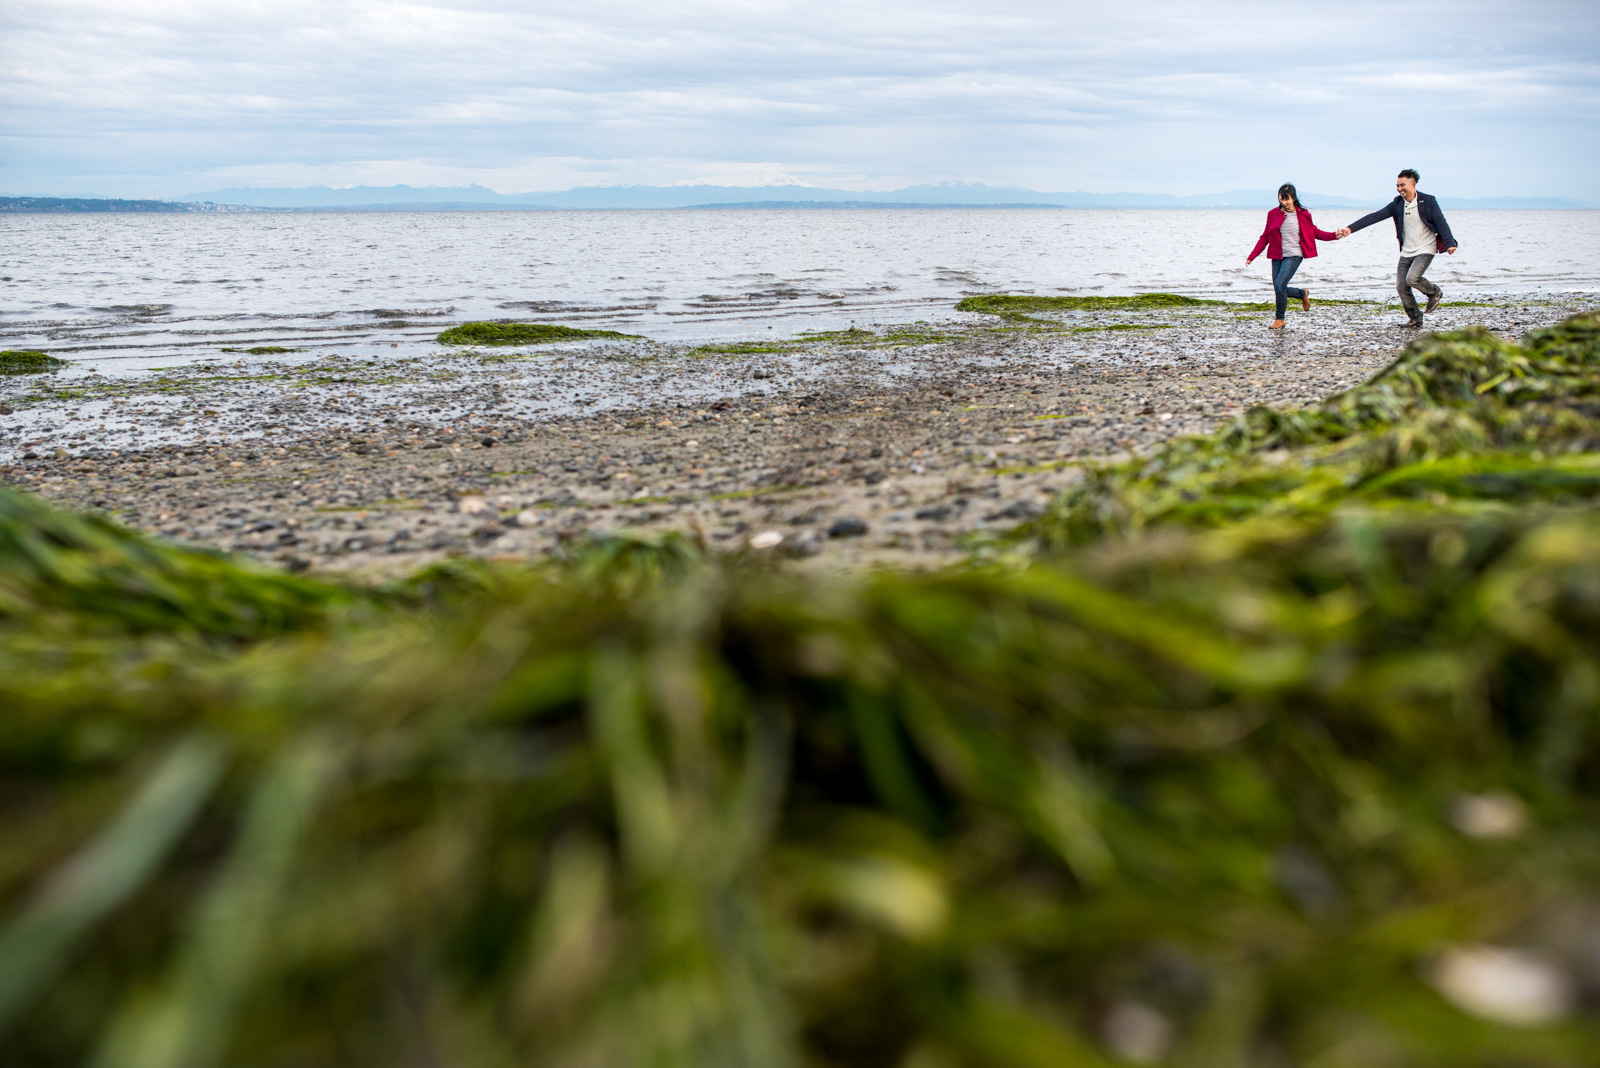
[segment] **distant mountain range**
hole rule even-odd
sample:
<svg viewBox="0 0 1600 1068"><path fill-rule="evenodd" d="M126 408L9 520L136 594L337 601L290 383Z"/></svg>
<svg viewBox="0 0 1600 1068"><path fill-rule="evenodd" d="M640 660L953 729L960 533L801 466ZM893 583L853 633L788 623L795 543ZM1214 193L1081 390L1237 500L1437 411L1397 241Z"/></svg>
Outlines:
<svg viewBox="0 0 1600 1068"><path fill-rule="evenodd" d="M1040 192L1018 187L995 187L974 183L935 183L882 192L868 192L786 185L743 187L704 185L579 187L559 192L502 194L481 186L449 187L378 186L277 188L237 187L190 194L173 201L16 197L0 198L0 212L307 210L316 211L790 208L1052 207L1057 208L1269 208L1276 200L1271 190L1235 190L1222 193L1183 196L1129 193ZM1439 197L1443 207L1465 209L1573 209L1593 206L1570 199L1531 197L1461 198ZM1388 199L1381 192L1367 200L1312 193L1302 194L1303 203L1312 208L1376 208Z"/></svg>

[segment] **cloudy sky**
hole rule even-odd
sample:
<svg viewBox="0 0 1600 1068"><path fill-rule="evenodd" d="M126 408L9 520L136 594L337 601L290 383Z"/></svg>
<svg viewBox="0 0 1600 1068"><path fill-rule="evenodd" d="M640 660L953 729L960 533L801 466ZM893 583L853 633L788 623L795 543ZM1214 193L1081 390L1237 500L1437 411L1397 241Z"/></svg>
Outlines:
<svg viewBox="0 0 1600 1068"><path fill-rule="evenodd" d="M1202 193L1295 181L1304 189L1351 197L1383 193L1400 165L1420 168L1426 188L1453 196L1540 195L1600 200L1600 5L1591 0L1302 4L1149 0L994 4L843 0L531 0L346 0L0 0L0 193L169 196L233 185L469 184L515 193L595 184L796 183L881 190L927 181L970 180L1053 191Z"/></svg>

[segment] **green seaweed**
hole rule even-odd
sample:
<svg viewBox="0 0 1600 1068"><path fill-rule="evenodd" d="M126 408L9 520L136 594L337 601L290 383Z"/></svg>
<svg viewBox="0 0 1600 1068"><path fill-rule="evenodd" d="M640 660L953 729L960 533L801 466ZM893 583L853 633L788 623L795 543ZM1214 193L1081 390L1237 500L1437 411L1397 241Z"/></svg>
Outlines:
<svg viewBox="0 0 1600 1068"><path fill-rule="evenodd" d="M739 356L783 353L792 351L798 347L795 343L782 341L754 341L750 342L734 342L709 344L696 347L688 351L687 355L693 357L718 356Z"/></svg>
<svg viewBox="0 0 1600 1068"><path fill-rule="evenodd" d="M481 354L478 358L480 363L492 365L492 364L507 363L522 360L541 358L546 354L527 352L494 352Z"/></svg>
<svg viewBox="0 0 1600 1068"><path fill-rule="evenodd" d="M33 547L46 565L0 571L0 702L4 703L0 947L38 947L0 957L8 1052L38 1066L130 1061L130 1043L160 1020L170 1049L230 1049L228 1063L346 1064L349 1048L413 1049L417 1025L395 1009L394 982L433 991L437 1064L538 1063L551 1049L606 1049L606 1064L903 1064L926 1049L966 1064L1114 1063L1121 1052L1107 1015L1130 1003L1160 1023L1171 1061L1311 1063L1341 1048L1406 1048L1418 1064L1586 1066L1600 1026L1585 1006L1533 1028L1469 1015L1431 985L1439 953L1452 944L1531 945L1556 959L1582 940L1600 858L1600 732L1593 730L1600 530L1594 511L1563 516L1381 514L1189 536L1008 568L834 578L708 555L686 540L584 542L544 569L453 563L366 596L150 544L0 493L0 537ZM1466 796L1510 807L1513 833L1486 839L1454 815ZM258 932L227 944L225 997L187 976L212 938ZM1271 1010L1238 1015L1244 997L1271 996Z"/></svg>
<svg viewBox="0 0 1600 1068"><path fill-rule="evenodd" d="M845 330L819 331L807 331L796 335L796 340L838 343L865 343L873 341L879 336L874 331L852 326Z"/></svg>
<svg viewBox="0 0 1600 1068"><path fill-rule="evenodd" d="M0 375L19 375L45 373L67 366L67 361L51 356L44 352L36 350L0 350Z"/></svg>
<svg viewBox="0 0 1600 1068"><path fill-rule="evenodd" d="M881 348L906 347L933 344L954 340L954 336L933 331L910 328L890 328L880 333L872 330L853 327L842 331L820 331L806 332L796 335L796 340L808 343L818 342L864 348Z"/></svg>
<svg viewBox="0 0 1600 1068"><path fill-rule="evenodd" d="M689 351L690 356L736 356L789 353L811 344L839 345L854 348L888 348L924 345L952 340L954 336L916 329L892 328L882 332L852 327L841 331L813 331L798 333L794 338L736 342L721 342L699 346Z"/></svg>
<svg viewBox="0 0 1600 1068"><path fill-rule="evenodd" d="M1027 320L1030 313L1062 311L1110 311L1209 307L1228 306L1228 302L1196 298L1167 293L1149 293L1127 296L1048 296L1025 294L990 294L965 297L955 305L956 310L993 315L1009 320Z"/></svg>
<svg viewBox="0 0 1600 1068"><path fill-rule="evenodd" d="M1071 333L1139 331L1175 328L1176 324L1157 323L1149 324L1131 324L1118 323L1112 324L1076 327L1072 328Z"/></svg>
<svg viewBox="0 0 1600 1068"><path fill-rule="evenodd" d="M437 336L436 342L448 345L503 345L548 343L572 340L595 339L616 339L637 340L638 336L613 331L581 329L556 325L502 322L469 322L446 329Z"/></svg>
<svg viewBox="0 0 1600 1068"><path fill-rule="evenodd" d="M245 641L325 626L334 607L357 601L336 588L234 563L219 554L182 551L154 544L97 516L72 516L16 492L0 489L0 631L19 625L37 628L40 634L185 634L208 640Z"/></svg>
<svg viewBox="0 0 1600 1068"><path fill-rule="evenodd" d="M1162 525L1217 525L1248 517L1323 514L1349 501L1413 496L1425 485L1440 499L1474 500L1494 496L1482 487L1508 484L1513 469L1529 497L1585 497L1588 483L1568 454L1585 452L1600 438L1600 321L1589 313L1531 335L1519 346L1480 328L1424 337L1365 384L1301 410L1254 407L1211 435L1168 442L1150 455L1092 471L1083 486L1061 499L1030 531L1046 544L1076 543Z"/></svg>
<svg viewBox="0 0 1600 1068"><path fill-rule="evenodd" d="M990 294L965 297L955 305L956 310L993 315L1014 323L1046 323L1050 321L1033 318L1030 313L1081 311L1120 311L1223 308L1233 311L1257 311L1274 309L1270 302L1236 302L1196 298L1167 293L1148 293L1128 296L1050 296L1026 294ZM1368 305L1372 301L1327 299L1319 299L1313 303L1331 305Z"/></svg>

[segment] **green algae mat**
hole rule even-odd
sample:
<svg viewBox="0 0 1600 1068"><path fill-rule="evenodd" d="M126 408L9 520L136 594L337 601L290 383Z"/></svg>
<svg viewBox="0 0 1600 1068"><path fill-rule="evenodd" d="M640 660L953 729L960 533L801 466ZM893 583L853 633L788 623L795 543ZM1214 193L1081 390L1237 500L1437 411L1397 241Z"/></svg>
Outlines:
<svg viewBox="0 0 1600 1068"><path fill-rule="evenodd" d="M469 322L446 329L436 336L437 343L451 345L503 345L548 343L573 340L598 339L621 339L638 340L637 336L606 330L591 330L547 324L510 323L504 322Z"/></svg>
<svg viewBox="0 0 1600 1068"><path fill-rule="evenodd" d="M1256 311L1274 308L1270 302L1236 302L1197 298L1177 294L1154 292L1134 295L1100 296L1037 295L1031 294L985 294L966 297L956 303L955 310L993 315L1014 323L1048 324L1052 321L1033 318L1030 313L1081 311L1152 311L1183 309L1226 309L1234 311ZM1318 299L1317 304L1359 305L1372 303L1360 300Z"/></svg>
<svg viewBox="0 0 1600 1068"><path fill-rule="evenodd" d="M1593 501L1600 492L1600 320L1585 314L1512 345L1480 327L1431 338L1409 347L1391 366L1352 390L1295 412L1255 407L1214 435L1176 440L1137 461L1091 471L1083 487L1060 500L1033 532L1050 544L1071 544L1158 527L1205 528L1249 518L1319 516L1359 500L1377 508L1411 502L1438 511L1477 511L1474 502Z"/></svg>
<svg viewBox="0 0 1600 1068"><path fill-rule="evenodd" d="M43 373L67 366L67 361L51 356L44 352L36 350L0 350L0 375L17 375Z"/></svg>
<svg viewBox="0 0 1600 1068"><path fill-rule="evenodd" d="M1600 324L1584 316L1513 345L1473 332L1423 339L1370 383L1309 410L1249 412L1224 430L1100 472L993 556L938 573L825 578L678 542L597 542L545 567L448 565L382 589L333 586L165 546L0 490L0 1044L6 1065L1060 1066L1065 1065L1571 1066L1600 1064L1600 514L1594 503Z"/></svg>

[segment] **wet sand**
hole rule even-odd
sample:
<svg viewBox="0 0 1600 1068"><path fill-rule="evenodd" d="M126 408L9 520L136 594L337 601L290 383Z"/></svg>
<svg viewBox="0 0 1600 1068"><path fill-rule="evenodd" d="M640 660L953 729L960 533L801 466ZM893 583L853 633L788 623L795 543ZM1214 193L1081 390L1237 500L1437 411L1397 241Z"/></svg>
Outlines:
<svg viewBox="0 0 1600 1068"><path fill-rule="evenodd" d="M1288 331L1267 332L1265 315L1219 308L1067 314L1048 327L964 320L832 336L776 351L717 352L639 342L447 351L392 364L341 358L258 359L121 377L18 376L0 379L0 481L178 542L246 554L288 569L398 575L453 554L512 559L532 558L592 534L684 532L713 546L784 554L830 564L936 565L978 540L1038 513L1050 497L1081 478L1083 465L1145 449L1172 436L1206 432L1253 404L1299 405L1352 386L1387 364L1412 337L1395 306L1327 305L1292 315ZM1434 330L1481 324L1513 338L1594 304L1593 299L1488 300L1481 306L1443 308L1428 324Z"/></svg>

